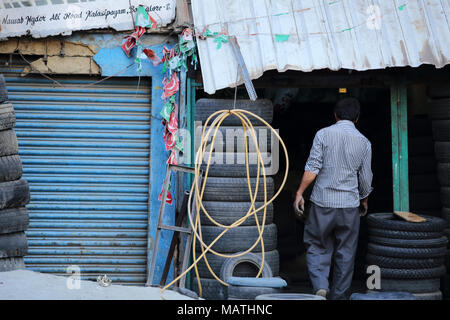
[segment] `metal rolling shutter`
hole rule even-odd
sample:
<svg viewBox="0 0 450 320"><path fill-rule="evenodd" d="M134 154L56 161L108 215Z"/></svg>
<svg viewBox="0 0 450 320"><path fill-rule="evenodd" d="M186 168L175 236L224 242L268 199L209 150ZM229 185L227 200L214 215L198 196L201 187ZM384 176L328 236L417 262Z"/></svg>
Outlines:
<svg viewBox="0 0 450 320"><path fill-rule="evenodd" d="M97 85L83 88L79 86L98 80L92 77L58 79L67 89L56 86L41 77L22 77L14 73L5 73L10 99L13 103L17 119L16 130L24 171L23 177L30 181L31 201L28 206L30 217L30 227L27 233L29 244L29 252L25 259L27 268L35 271L66 275L68 265L79 265L82 279L96 280L99 275L107 274L113 283L130 284L141 284L145 283L147 233L150 144L150 81L141 79L138 87L138 79L120 79L108 80Z"/></svg>

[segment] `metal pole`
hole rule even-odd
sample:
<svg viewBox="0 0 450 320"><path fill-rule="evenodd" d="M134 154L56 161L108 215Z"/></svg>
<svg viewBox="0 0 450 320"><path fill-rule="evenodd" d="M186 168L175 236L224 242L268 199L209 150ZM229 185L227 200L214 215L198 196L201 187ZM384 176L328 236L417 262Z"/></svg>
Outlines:
<svg viewBox="0 0 450 320"><path fill-rule="evenodd" d="M393 194L394 211L409 211L409 199L408 154L408 139L407 116L407 86L405 82L398 83L398 82L391 85L391 119L392 143Z"/></svg>

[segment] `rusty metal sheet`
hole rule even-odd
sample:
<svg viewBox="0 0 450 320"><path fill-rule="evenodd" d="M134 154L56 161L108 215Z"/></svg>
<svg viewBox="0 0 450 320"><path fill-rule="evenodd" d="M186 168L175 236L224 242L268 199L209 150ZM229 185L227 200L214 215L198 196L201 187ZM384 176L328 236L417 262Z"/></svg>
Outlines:
<svg viewBox="0 0 450 320"><path fill-rule="evenodd" d="M338 70L342 68L362 71L366 70L408 66L416 67L422 64L430 64L440 68L448 64L450 60L450 0L393 0L387 1L373 0L248 0L192 0L192 6L194 23L198 33L207 29L213 32L225 32L230 36L236 36L252 80L260 77L264 71L275 69L281 72L288 70L310 71L320 69ZM229 43L225 43L218 49L217 41L212 37L205 40L198 40L199 54L205 91L210 94L219 89L234 86L243 82L239 77L237 63L234 58Z"/></svg>

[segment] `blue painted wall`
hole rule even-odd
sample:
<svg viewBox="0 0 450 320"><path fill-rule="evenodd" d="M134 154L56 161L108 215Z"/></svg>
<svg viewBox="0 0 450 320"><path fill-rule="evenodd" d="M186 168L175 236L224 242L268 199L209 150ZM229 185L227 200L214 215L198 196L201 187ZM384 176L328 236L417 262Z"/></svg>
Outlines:
<svg viewBox="0 0 450 320"><path fill-rule="evenodd" d="M150 214L149 212L150 221L149 238L152 242L156 232L160 203L158 199L162 186L166 170L166 163L169 153L165 148L163 137L163 132L164 128L161 122L162 118L159 114L164 104L161 96L163 92L162 83L164 77L161 65L155 67L149 60L143 60L141 73L138 70L137 65L134 65L126 71L119 74L118 77L151 77L152 89L152 95L151 144L150 199ZM118 41L116 46L112 45L110 40L107 47L101 48L94 57L95 62L99 65L102 71L102 76L112 76L130 65L135 59L127 57L120 46L122 44ZM172 235L172 231L163 231L160 242L154 280L154 283L159 283L170 243ZM172 194L174 198L174 205L166 205L165 219L164 224L174 224L176 193L176 178L174 173L172 176ZM164 45L169 48L174 47L174 42L150 46L160 57ZM103 35L97 35L93 38L99 40L92 43L97 45L105 40ZM170 271L167 284L173 277L173 270ZM152 254L150 251L147 265L149 265ZM151 241L147 244L151 248Z"/></svg>

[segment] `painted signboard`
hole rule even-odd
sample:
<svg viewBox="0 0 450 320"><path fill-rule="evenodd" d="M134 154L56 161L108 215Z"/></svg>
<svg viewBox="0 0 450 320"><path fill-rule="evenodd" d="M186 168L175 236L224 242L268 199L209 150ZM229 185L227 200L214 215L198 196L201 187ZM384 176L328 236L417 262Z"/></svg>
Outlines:
<svg viewBox="0 0 450 320"><path fill-rule="evenodd" d="M165 26L172 22L175 18L176 0L77 0L0 0L0 39L28 35L38 38L61 34L66 36L74 31L83 30L109 28L119 31L134 29L134 20L138 6L143 5L152 18L157 22L158 27Z"/></svg>

